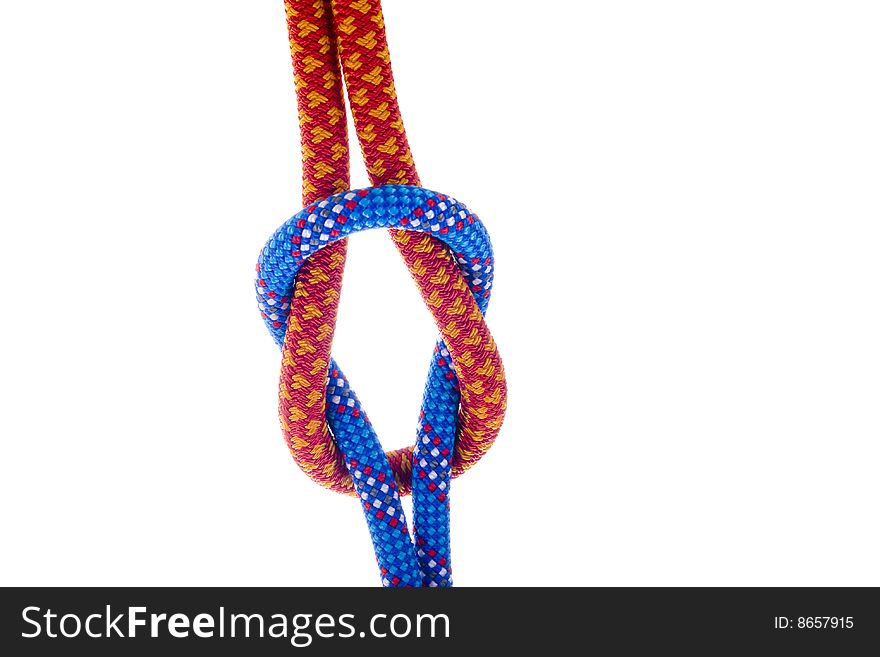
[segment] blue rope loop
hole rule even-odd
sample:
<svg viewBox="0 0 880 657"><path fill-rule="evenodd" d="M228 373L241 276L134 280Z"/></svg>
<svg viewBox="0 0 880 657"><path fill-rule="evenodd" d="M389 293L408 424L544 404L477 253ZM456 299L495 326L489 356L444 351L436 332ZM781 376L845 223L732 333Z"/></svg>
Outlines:
<svg viewBox="0 0 880 657"><path fill-rule="evenodd" d="M413 487L414 543L410 534L390 465L376 433L340 366L331 358L328 374L326 413L328 424L345 461L363 508L384 585L390 587L415 586L447 587L452 584L449 523L451 470L460 397L458 383L448 351L441 339L435 347L426 383L413 454ZM416 186L386 185L339 193L312 204L289 219L268 240L259 257L256 287L259 308L269 331L279 348L283 346L290 304L278 304L275 299L292 297L296 276L303 262L317 251L335 241L364 230L393 228L429 234L443 241L451 249L481 312L486 313L494 275L494 259L489 235L478 218L456 199Z"/></svg>

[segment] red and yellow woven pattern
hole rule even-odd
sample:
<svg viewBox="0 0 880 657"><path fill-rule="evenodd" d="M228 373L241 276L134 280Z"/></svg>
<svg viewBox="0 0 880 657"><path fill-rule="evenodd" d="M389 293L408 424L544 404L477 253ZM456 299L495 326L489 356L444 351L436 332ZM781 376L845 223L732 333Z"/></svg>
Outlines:
<svg viewBox="0 0 880 657"><path fill-rule="evenodd" d="M338 306L346 253L346 243L343 239L318 252L304 264L294 290L282 359L279 389L279 416L290 451L301 468L314 479L327 486L336 480L346 491L351 489L350 477L343 476L340 483L338 474L347 472L324 419L325 399L325 383ZM303 206L349 187L349 156L345 104L329 2L321 0L285 0L285 5L295 79L301 140L303 176Z"/></svg>
<svg viewBox="0 0 880 657"><path fill-rule="evenodd" d="M348 189L350 185L348 144L345 103L329 3L322 0L301 1L285 0L285 6L297 96L302 155L303 181L303 204L307 205L320 198Z"/></svg>
<svg viewBox="0 0 880 657"><path fill-rule="evenodd" d="M390 183L416 185L420 183L410 150L396 94L384 26L384 21L379 3L366 0L332 0L335 27L351 110L368 173L372 184L377 185Z"/></svg>
<svg viewBox="0 0 880 657"><path fill-rule="evenodd" d="M395 92L380 3L367 0L286 0L303 142L304 202L348 188L348 158L345 134L345 114L333 37L335 33L357 134L372 184L420 184L409 148ZM391 235L409 268L449 350L461 388L461 404L452 470L456 476L474 464L488 449L500 429L506 405L506 388L503 368L494 341L452 255L439 239L392 229ZM323 249L308 261L297 279L283 351L279 404L282 426L291 451L299 466L317 482L339 492L353 494L352 481L333 442L325 417L325 386L344 263L344 246ZM411 491L411 446L387 454L401 493Z"/></svg>

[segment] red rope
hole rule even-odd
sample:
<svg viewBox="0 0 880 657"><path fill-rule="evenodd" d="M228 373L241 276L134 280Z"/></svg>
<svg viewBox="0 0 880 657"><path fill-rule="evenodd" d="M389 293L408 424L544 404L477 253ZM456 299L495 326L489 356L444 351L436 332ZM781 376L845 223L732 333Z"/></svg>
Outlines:
<svg viewBox="0 0 880 657"><path fill-rule="evenodd" d="M348 187L348 161L345 143L345 117L331 35L335 33L357 135L372 184L419 184L397 101L380 5L374 0L285 0L296 77L303 151L305 203ZM459 381L462 399L452 468L454 477L470 467L486 452L500 430L506 404L506 387L503 369L494 341L453 257L441 241L403 231L390 231L450 352ZM297 279L283 352L279 404L282 426L294 459L314 480L336 491L352 494L352 482L326 425L324 392L344 261L344 247L334 250L327 247L311 258ZM386 453L402 494L411 491L411 446Z"/></svg>

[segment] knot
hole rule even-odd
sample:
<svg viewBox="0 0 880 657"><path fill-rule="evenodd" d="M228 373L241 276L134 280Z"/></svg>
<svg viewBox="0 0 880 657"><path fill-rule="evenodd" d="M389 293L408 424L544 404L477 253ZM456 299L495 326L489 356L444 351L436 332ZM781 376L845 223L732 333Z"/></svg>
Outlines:
<svg viewBox="0 0 880 657"><path fill-rule="evenodd" d="M417 488L420 493L414 506L416 527L445 523L438 533L448 533L448 481L477 462L498 435L506 405L506 384L499 354L483 318L490 297L495 265L488 235L480 220L456 199L418 187L389 185L340 193L310 205L283 224L268 241L260 255L256 287L261 314L270 333L283 352L279 407L282 426L289 448L299 467L322 486L361 497L375 545L392 552L378 555L380 562L397 564L385 585L418 585L419 563L409 564L409 536L399 497ZM329 355L338 304L338 291L333 284L334 270L343 267L343 256L324 248L358 231L374 228L392 229L397 243L407 245L407 263L420 288L433 290L423 295L442 337L434 349L419 420L416 445L384 453L367 416L338 364ZM436 551L430 546L417 546L419 561L433 565L427 579L441 585L448 580L448 556L424 554ZM308 298L302 298L297 275L310 276ZM322 267L304 268L307 259L329 254ZM327 385L323 395L311 383L319 379ZM292 316L292 306L301 311Z"/></svg>
<svg viewBox="0 0 880 657"><path fill-rule="evenodd" d="M319 333L332 333L338 296L334 290L321 290L307 303L305 317L291 318L292 332L297 334L297 344L285 344L295 279L304 261L320 249L355 232L375 228L395 228L407 231L396 240L417 243L411 269L414 277L438 280L449 266L457 266L471 293L450 298L435 294L425 300L444 339L436 346L427 391L434 391L439 380L450 381L455 388L461 379L461 425L453 459L454 477L477 462L497 435L506 405L506 389L502 363L482 315L488 305L494 273L492 248L487 232L477 216L455 198L413 186L389 185L340 193L310 205L283 224L268 241L260 255L256 288L260 310L269 332L290 361L320 368L322 359L310 360L317 334L306 335L302 325L308 324ZM333 453L331 437L312 425L297 431L297 417L310 415L306 410L283 402L288 420L285 430L292 454L303 470L322 485L351 494L353 488L342 460L316 462L314 456ZM369 424L353 392L346 397L330 393L326 409L331 430L344 416ZM411 447L388 454L403 495L411 490L411 471L408 467ZM341 374L341 369L330 359L325 368ZM313 395L302 404L311 408L316 402ZM290 393L295 393L297 384L294 376ZM442 244L425 237L436 236Z"/></svg>
<svg viewBox="0 0 880 657"><path fill-rule="evenodd" d="M501 362L482 316L491 286L492 258L484 231L474 239L487 248L460 242L455 233L479 222L453 199L421 189L401 187L349 192L348 138L342 76L349 96L348 105L371 184L419 185L396 95L379 0L285 1L296 83L302 151L304 204L312 204L293 220L298 231L279 231L258 277L262 312L283 351L279 390L279 415L290 450L300 467L323 486L360 497L385 586L450 586L449 480L477 461L498 434L505 409L505 384ZM433 358L422 406L416 447L385 453L344 375L330 354L346 253L345 223L332 221L326 233L318 220L363 221L362 227L387 227L441 333ZM413 493L414 543L410 541L398 494ZM313 201L336 191L323 207ZM309 248L292 249L294 236ZM360 217L352 213L367 195ZM267 258L281 244L276 262Z"/></svg>

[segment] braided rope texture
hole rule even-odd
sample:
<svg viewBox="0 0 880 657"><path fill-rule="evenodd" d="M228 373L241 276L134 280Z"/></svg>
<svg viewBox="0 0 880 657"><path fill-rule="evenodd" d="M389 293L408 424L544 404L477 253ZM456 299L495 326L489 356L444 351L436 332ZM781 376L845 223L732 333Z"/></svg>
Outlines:
<svg viewBox="0 0 880 657"><path fill-rule="evenodd" d="M331 420L337 443L346 456L347 465L362 505L381 574L383 587L419 587L422 582L421 568L410 537L403 509L390 466L379 441L355 394L344 375L335 363L328 379L327 394L331 403L328 408L335 406Z"/></svg>
<svg viewBox="0 0 880 657"><path fill-rule="evenodd" d="M334 24L351 113L370 180L373 185L394 184L420 185L419 179L407 138L396 92L381 5L378 0L331 0ZM490 333L481 316L473 322L461 348L461 336L442 323L441 316L451 310L457 313L468 300L461 292L467 287L461 273L450 259L437 274L427 278L420 275L426 261L442 259L443 244L436 238L445 234L442 226L439 235L432 237L430 247L423 242L416 245L404 231L391 231L391 236L409 269L423 298L434 314L444 341L437 346L443 351L445 342L455 362L455 372L461 380L462 400L452 474L456 477L477 462L491 445L500 430L506 407L506 387L503 382L503 370ZM476 317L475 307L465 309L471 317ZM472 363L476 363L483 371L471 372ZM502 385L489 381L496 373ZM471 404L472 398L479 397L481 403ZM424 253L430 248L432 255Z"/></svg>
<svg viewBox="0 0 880 657"><path fill-rule="evenodd" d="M442 226L443 214L434 210L436 204L446 205L446 197L439 195L387 227L414 229L437 214L442 217L418 238L406 230L390 231L444 338L436 346L425 392L415 449L406 448L382 454L380 443L344 375L330 356L345 257L345 230L327 236L320 249L309 242L294 285L268 291L260 306L265 320L280 339L283 353L279 392L279 414L288 445L298 465L315 480L332 489L360 495L385 586L451 585L449 546L449 485L451 477L461 473L480 458L497 435L504 414L506 390L501 362L482 317L491 284L491 249L487 261L463 249L453 258L442 242L427 235L444 236L454 225L457 232L477 219L463 208L461 217ZM303 164L303 198L306 205L349 186L347 134L339 61L341 55L356 129L372 183L418 183L396 99L379 2L332 2L328 0L285 0L299 111ZM398 495L414 494L415 560ZM265 287L262 258L258 268L258 287ZM458 265L473 274L466 283Z"/></svg>
<svg viewBox="0 0 880 657"><path fill-rule="evenodd" d="M418 176L408 142L398 101L391 66L391 61L380 3L374 0L332 0L334 23L350 107L367 170L373 184L393 183L419 185Z"/></svg>
<svg viewBox="0 0 880 657"><path fill-rule="evenodd" d="M279 415L283 433L294 460L306 473L317 477L344 469L343 459L324 420L325 404L324 390L346 257L346 240L339 240L303 263L295 291L265 301L264 318L279 328L286 326L288 335L283 348L279 385ZM302 158L302 196L304 206L350 187L349 156L345 103L329 0L284 0L297 100Z"/></svg>
<svg viewBox="0 0 880 657"><path fill-rule="evenodd" d="M259 305L267 327L277 344L283 347L288 333L283 328L286 310L274 301L289 296L305 259L354 232L378 227L405 226L411 238L422 232L421 241L427 246L431 235L439 235L453 252L481 317L488 304L494 271L491 243L482 223L462 203L444 195L410 186L387 186L341 193L307 207L279 228L264 248L259 259L256 287ZM451 584L449 541L448 501L459 396L452 363L456 359L440 344L435 351L425 393L413 459L416 474L414 502L418 571L424 586L447 586ZM355 489L361 499L386 585L411 585L412 564L406 559L414 555L401 548L409 539L393 473L368 418L338 365L332 359L327 391L327 415L340 451L345 454ZM503 384L503 376L490 361L482 364L487 377ZM457 319L465 335L472 335L467 329L474 317ZM458 356L468 362L469 351Z"/></svg>
<svg viewBox="0 0 880 657"><path fill-rule="evenodd" d="M322 260L322 268L312 268L293 296L296 320L289 323L279 390L279 410L284 434L296 462L314 481L337 492L353 494L353 485L324 416L323 390L339 296L339 286L334 284L344 265L343 257ZM353 116L372 183L377 186L390 181L418 184L395 94L381 11L379 3L362 1L350 3L332 2L332 29L336 31ZM448 345L457 327L442 318L450 311L476 316L476 308L463 292L467 287L456 264L440 241L432 239L430 244L413 244L404 231L392 231L392 236ZM499 432L506 406L506 390L502 384L499 394L486 394L481 405L461 406L452 475L456 477L480 459ZM317 60L327 55L314 51L314 38L329 13L326 0L287 0L293 52L311 47L312 59ZM480 316L469 329L469 356L482 365L488 360L503 375L500 360L488 329ZM386 453L402 495L412 491L412 448L403 448ZM329 79L310 77L298 82L298 94L314 100L305 106L307 112ZM469 379L471 369L456 367L464 389L481 395L482 375ZM371 145L381 136L384 145ZM298 9L291 21L291 6Z"/></svg>
<svg viewBox="0 0 880 657"><path fill-rule="evenodd" d="M285 0L285 7L297 98L303 177L303 193L304 205L349 188L350 184L348 144L345 103L329 4L320 0L305 2L294 0Z"/></svg>
<svg viewBox="0 0 880 657"><path fill-rule="evenodd" d="M344 108L329 2L286 0L285 5L298 102L303 168L303 203L307 204L324 194L347 188L349 173ZM341 455L335 442L329 439L327 424L312 421L298 408L312 408L317 412L325 401L297 373L303 360L311 359L311 374L318 374L329 358L345 255L345 242L339 240L304 263L292 303L293 322L288 325L289 338L284 349L279 395L280 416L286 434L297 434L289 429L304 419L307 436L318 427L320 442L313 446L304 441L288 442L296 461L307 471L315 469L308 457L325 458L338 472ZM424 500L416 493L414 507L415 523L427 533L427 539L417 534L418 558L426 575L422 579L423 585L450 586L448 502L433 498ZM385 586L414 585L411 551L403 549L400 536L384 536L380 512L365 507L370 532ZM438 399L430 399L430 388L426 388L426 408L434 409L442 417L454 417L458 403L457 389ZM411 462L404 450L391 454L397 470L407 470ZM271 303L287 311L290 298L284 295ZM430 479L448 480L448 467L432 473ZM341 372L332 371L328 384L345 379ZM264 317L281 324L271 305ZM447 454L452 443L447 431L447 444L440 447ZM363 466L378 474L376 462ZM420 454L419 463L426 463L431 454ZM328 390L328 398L336 399L335 390ZM351 460L349 468L358 468L358 461ZM442 384L455 388L448 379L443 379ZM404 518L398 504L396 518ZM308 458L296 458L298 452L304 453ZM419 451L426 451L424 443L419 443ZM370 445L379 446L376 436Z"/></svg>

